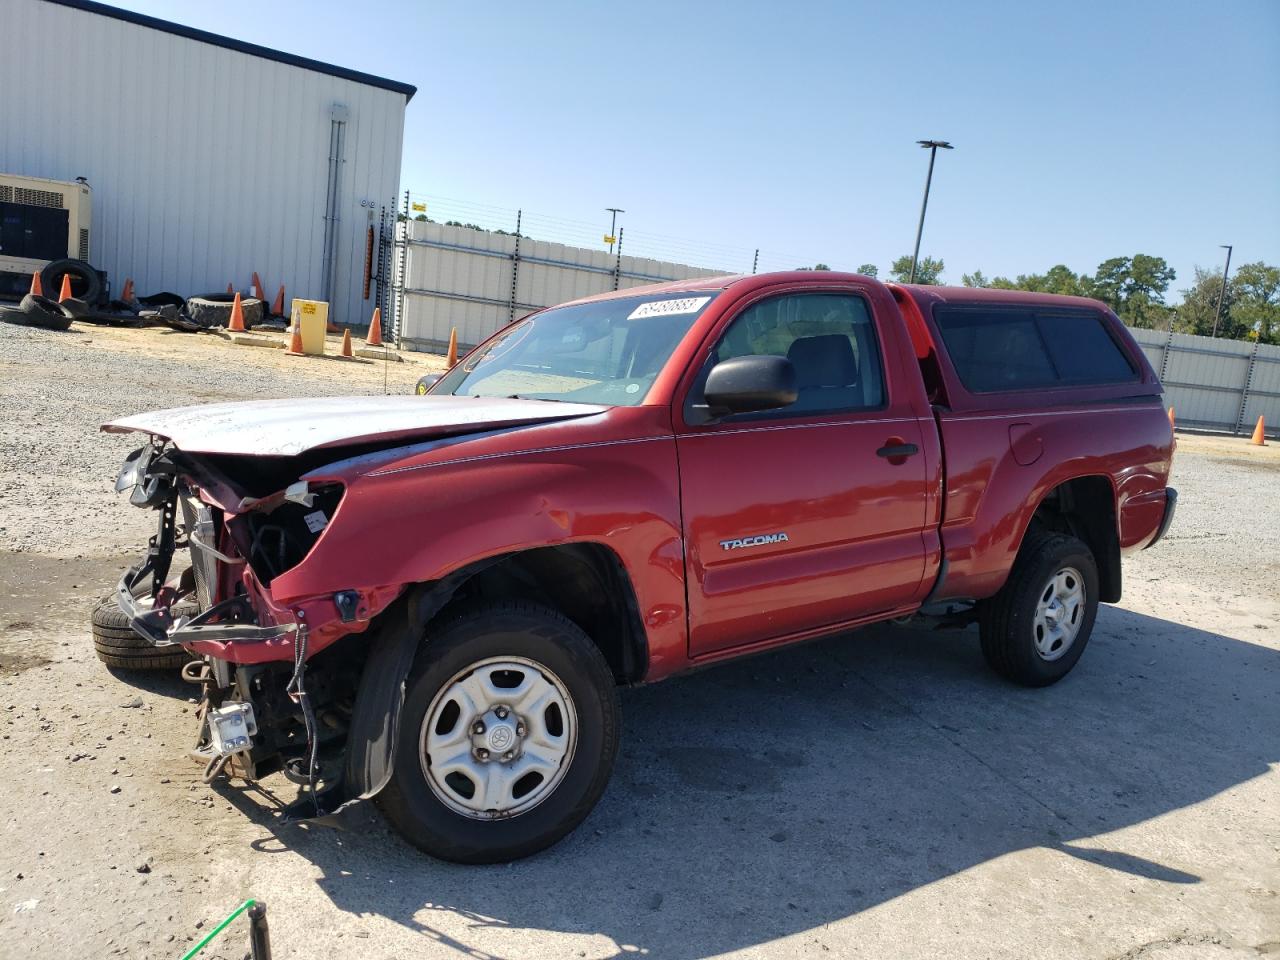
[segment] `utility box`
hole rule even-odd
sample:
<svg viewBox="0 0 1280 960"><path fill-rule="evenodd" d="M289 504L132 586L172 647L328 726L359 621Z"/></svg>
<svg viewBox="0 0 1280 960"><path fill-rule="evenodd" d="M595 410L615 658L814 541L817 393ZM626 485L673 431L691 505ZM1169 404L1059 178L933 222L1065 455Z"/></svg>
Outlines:
<svg viewBox="0 0 1280 960"><path fill-rule="evenodd" d="M49 262L66 258L89 262L91 252L91 189L87 183L0 174L0 293L21 296L30 284L32 274L41 271Z"/></svg>
<svg viewBox="0 0 1280 960"><path fill-rule="evenodd" d="M305 300L296 298L292 300L291 320L293 328L300 330L303 353L313 355L323 355L325 351L325 336L328 319L329 303L322 301Z"/></svg>

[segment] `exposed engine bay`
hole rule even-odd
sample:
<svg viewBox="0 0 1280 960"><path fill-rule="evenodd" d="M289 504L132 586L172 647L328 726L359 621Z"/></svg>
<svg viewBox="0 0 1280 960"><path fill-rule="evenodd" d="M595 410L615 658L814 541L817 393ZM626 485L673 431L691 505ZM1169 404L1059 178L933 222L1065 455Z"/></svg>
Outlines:
<svg viewBox="0 0 1280 960"><path fill-rule="evenodd" d="M301 815L321 813L317 796L343 747L361 663L338 650L323 651L315 660L321 668L309 675L309 628L304 615L283 618L254 587L268 588L276 577L297 565L314 546L342 498L342 485L295 482L276 495L239 497L232 515L199 485L203 479L213 490L234 488L213 464L184 453L161 441L154 441L128 456L116 482L117 492L128 492L132 505L156 510L157 527L142 561L127 572L118 585L117 600L135 629L158 647L182 644L195 653L204 645L283 641L293 646L292 662L236 663L208 653L184 667L183 678L201 686L196 741L190 753L203 764L206 783L226 772L252 779L280 770L290 779L309 788L311 810L300 809ZM339 618L354 619L356 598L334 597ZM199 614L176 618L169 613L182 601L195 599ZM177 553L189 550L191 566L171 577Z"/></svg>

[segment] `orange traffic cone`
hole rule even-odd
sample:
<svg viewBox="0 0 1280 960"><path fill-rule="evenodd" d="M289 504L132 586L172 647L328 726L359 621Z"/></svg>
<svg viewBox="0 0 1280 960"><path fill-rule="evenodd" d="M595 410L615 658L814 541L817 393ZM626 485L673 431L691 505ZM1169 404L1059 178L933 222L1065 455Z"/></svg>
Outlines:
<svg viewBox="0 0 1280 960"><path fill-rule="evenodd" d="M40 274L37 270L33 275L29 293L33 296L43 296L43 289Z"/></svg>
<svg viewBox="0 0 1280 960"><path fill-rule="evenodd" d="M254 292L254 296L265 303L265 293L262 286L257 272L252 272L252 287Z"/></svg>
<svg viewBox="0 0 1280 960"><path fill-rule="evenodd" d="M121 293L120 300L126 303L129 303L135 300L134 283L131 278L127 278Z"/></svg>
<svg viewBox="0 0 1280 960"><path fill-rule="evenodd" d="M1258 419L1250 442L1254 445L1262 446L1266 445L1265 432L1265 425L1264 416L1260 415Z"/></svg>
<svg viewBox="0 0 1280 960"><path fill-rule="evenodd" d="M451 331L448 348L447 357L447 364L450 369L457 364L458 358L457 331L455 326Z"/></svg>
<svg viewBox="0 0 1280 960"><path fill-rule="evenodd" d="M381 329L381 319L380 308L375 308L372 317L367 337L366 338L366 343L371 346L381 346L383 343Z"/></svg>
<svg viewBox="0 0 1280 960"><path fill-rule="evenodd" d="M284 316L284 309L285 287L282 283L279 289L271 308L271 315L276 316Z"/></svg>
<svg viewBox="0 0 1280 960"><path fill-rule="evenodd" d="M1168 418L1171 429L1176 429L1175 416L1175 407L1170 406L1167 413Z"/></svg>
<svg viewBox="0 0 1280 960"><path fill-rule="evenodd" d="M352 341L349 327L343 330L343 338L341 356L349 358L353 357Z"/></svg>
<svg viewBox="0 0 1280 960"><path fill-rule="evenodd" d="M59 304L73 298L72 294L69 274L64 274L63 276L59 298Z"/></svg>
<svg viewBox="0 0 1280 960"><path fill-rule="evenodd" d="M227 286L227 295L230 296L235 293L234 286L230 281Z"/></svg>
<svg viewBox="0 0 1280 960"><path fill-rule="evenodd" d="M295 322L290 330L292 334L288 350L286 351L287 355L298 356L304 355L301 332L300 323Z"/></svg>
<svg viewBox="0 0 1280 960"><path fill-rule="evenodd" d="M232 332L244 332L245 330L241 297L239 293L235 293L228 328Z"/></svg>

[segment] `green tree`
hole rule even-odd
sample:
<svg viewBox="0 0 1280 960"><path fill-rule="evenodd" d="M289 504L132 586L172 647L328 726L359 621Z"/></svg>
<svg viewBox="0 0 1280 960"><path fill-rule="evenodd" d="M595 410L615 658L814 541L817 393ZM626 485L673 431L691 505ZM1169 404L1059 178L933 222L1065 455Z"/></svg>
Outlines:
<svg viewBox="0 0 1280 960"><path fill-rule="evenodd" d="M1087 295L1086 290L1091 284L1086 285L1086 278L1078 275L1064 264L1059 264L1050 268L1044 276L1044 291L1050 293L1071 296L1082 296Z"/></svg>
<svg viewBox="0 0 1280 960"><path fill-rule="evenodd" d="M1167 325L1170 317L1168 308L1164 305L1165 293L1176 275L1163 258L1137 253L1130 261L1129 276L1124 292L1124 301L1121 318L1134 327L1156 328Z"/></svg>
<svg viewBox="0 0 1280 960"><path fill-rule="evenodd" d="M1232 316L1244 330L1243 336L1264 343L1280 343L1280 268L1258 261L1241 265L1230 280L1230 297L1232 304Z"/></svg>
<svg viewBox="0 0 1280 960"><path fill-rule="evenodd" d="M1106 303L1119 314L1122 307L1131 269L1131 259L1127 257L1113 257L1100 264L1093 278L1093 296Z"/></svg>
<svg viewBox="0 0 1280 960"><path fill-rule="evenodd" d="M914 282L920 284L935 285L939 283L944 269L944 261L927 256L922 256L918 262ZM890 268L891 279L897 282L906 283L910 281L912 259L911 255L903 255L894 260Z"/></svg>
<svg viewBox="0 0 1280 960"><path fill-rule="evenodd" d="M1126 296L1137 294L1144 294L1153 302L1163 303L1165 294L1171 282L1176 278L1176 274L1163 258L1137 253L1130 262L1130 273Z"/></svg>
<svg viewBox="0 0 1280 960"><path fill-rule="evenodd" d="M991 286L991 282L985 276L981 270L976 270L971 274L962 274L962 285L971 288L986 288Z"/></svg>
<svg viewBox="0 0 1280 960"><path fill-rule="evenodd" d="M855 272L861 275L872 277L878 277L878 268L876 265L869 263L865 263L858 266Z"/></svg>
<svg viewBox="0 0 1280 960"><path fill-rule="evenodd" d="M1205 269L1197 266L1195 270L1195 282L1191 288L1183 290L1183 302L1177 307L1174 327L1176 331L1205 336L1212 336L1217 315L1219 298L1223 291L1223 280L1221 271ZM1222 307L1221 320L1218 326L1218 335L1232 339L1243 338L1245 331L1243 325L1237 323L1233 316L1234 299L1232 285L1228 283Z"/></svg>

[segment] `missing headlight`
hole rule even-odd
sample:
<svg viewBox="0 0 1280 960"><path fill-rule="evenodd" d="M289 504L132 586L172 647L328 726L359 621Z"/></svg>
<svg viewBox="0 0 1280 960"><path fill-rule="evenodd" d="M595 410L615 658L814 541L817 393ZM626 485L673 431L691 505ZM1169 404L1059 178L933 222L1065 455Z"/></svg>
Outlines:
<svg viewBox="0 0 1280 960"><path fill-rule="evenodd" d="M248 548L247 560L258 578L267 586L276 577L297 565L304 559L332 518L345 489L337 483L310 488L308 498L310 504L287 499L269 511L253 510L241 516L247 528Z"/></svg>

